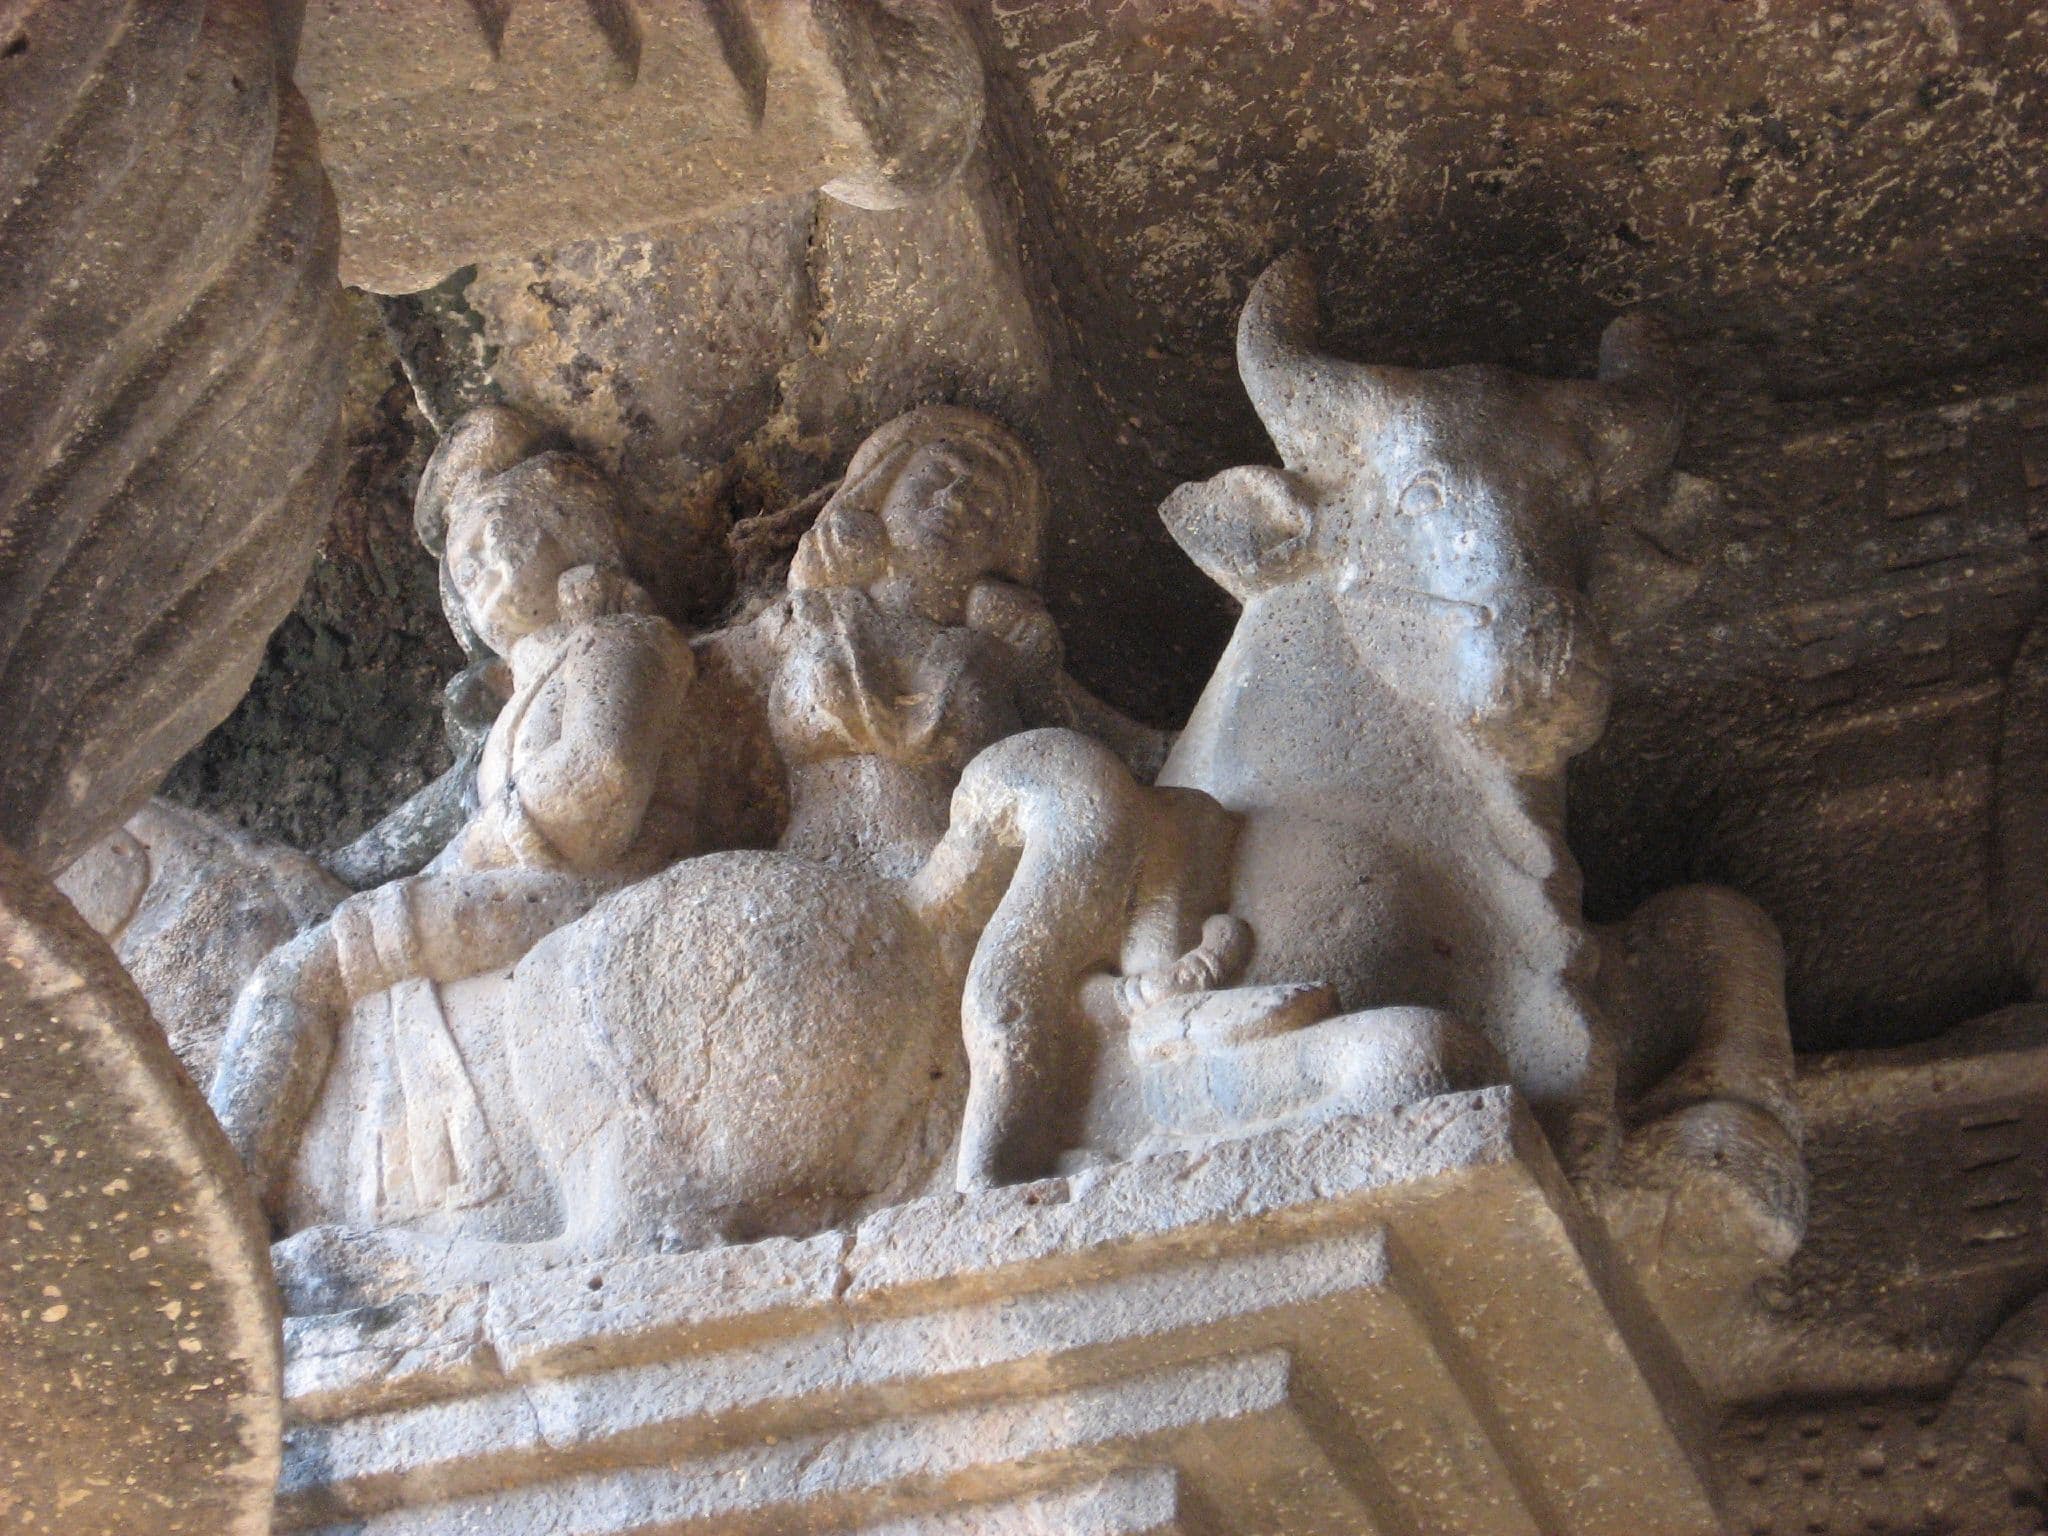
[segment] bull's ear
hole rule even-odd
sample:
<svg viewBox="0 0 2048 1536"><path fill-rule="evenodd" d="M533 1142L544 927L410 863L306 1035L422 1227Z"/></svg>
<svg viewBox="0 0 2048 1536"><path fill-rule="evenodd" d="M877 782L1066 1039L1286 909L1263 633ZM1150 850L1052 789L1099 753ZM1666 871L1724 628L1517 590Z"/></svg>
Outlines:
<svg viewBox="0 0 2048 1536"><path fill-rule="evenodd" d="M1312 502L1303 483L1285 471L1261 465L1228 469L1206 481L1182 485L1163 502L1160 513L1171 535L1211 579L1242 602L1297 570L1307 552L1312 523Z"/></svg>

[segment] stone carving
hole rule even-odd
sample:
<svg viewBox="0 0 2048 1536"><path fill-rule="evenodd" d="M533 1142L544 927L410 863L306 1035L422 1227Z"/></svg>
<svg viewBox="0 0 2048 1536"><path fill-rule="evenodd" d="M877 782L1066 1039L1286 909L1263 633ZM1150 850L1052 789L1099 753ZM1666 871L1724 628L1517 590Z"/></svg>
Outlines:
<svg viewBox="0 0 2048 1536"><path fill-rule="evenodd" d="M279 1254L294 1302L313 1306L434 1275L816 1227L845 1210L943 1178L960 1111L962 989L993 1019L1020 1006L1050 1036L1084 970L1116 954L1162 879L1160 819L1122 757L1069 727L1095 723L1145 769L1163 756L1164 737L1117 716L1063 674L1057 633L1034 593L1045 496L1027 452L985 416L927 407L877 431L798 549L789 594L752 620L686 644L625 575L608 486L503 408L474 413L443 442L421 484L422 525L445 523L447 581L467 626L512 667L512 694L484 742L471 821L423 873L358 895L263 964L238 1002L211 1097L274 1215L295 1237ZM1224 970L1196 948L1184 974L1212 983Z"/></svg>
<svg viewBox="0 0 2048 1536"><path fill-rule="evenodd" d="M685 740L683 707L694 665L687 645L625 572L609 487L586 465L564 453L540 454L499 470L489 457L467 463L458 452L459 483L447 531L446 569L469 626L511 669L511 696L486 738L477 767L477 812L424 873L348 898L328 921L269 957L236 1005L212 1102L270 1204L370 1220L433 1204L497 1173L458 1042L450 1036L429 988L509 966L543 936L589 909L602 895L691 851L697 766ZM287 1189L287 1171L349 1010L381 998L388 1039L374 1057L390 1105L363 1124L335 1127L337 1143L300 1162L310 1183Z"/></svg>
<svg viewBox="0 0 2048 1536"><path fill-rule="evenodd" d="M1704 1415L1659 1331L1627 1288L1611 1286L1541 1134L1507 1089L1441 1098L1391 1115L1290 1128L1021 1187L911 1200L845 1230L708 1252L613 1259L286 1325L289 1432L278 1529L388 1536L571 1529L609 1536L761 1529L798 1536L1137 1536L1172 1531L1321 1536L1388 1530L1483 1536L1706 1536L1723 1530L1699 1452Z"/></svg>
<svg viewBox="0 0 2048 1536"><path fill-rule="evenodd" d="M0 146L0 246L10 278L0 304L0 715L8 724L0 749L0 834L42 869L56 871L140 807L173 763L231 710L305 578L336 482L342 353L334 269L338 233L303 102L274 69L268 5L259 0L123 5L87 0L12 4L0 26L7 110Z"/></svg>
<svg viewBox="0 0 2048 1536"><path fill-rule="evenodd" d="M157 798L70 865L55 883L92 927L108 940L168 1037L172 1049L196 1082L206 1084L213 1076L229 1011L246 980L266 955L327 915L348 890L304 853L235 830L187 807Z"/></svg>
<svg viewBox="0 0 2048 1536"><path fill-rule="evenodd" d="M279 1453L277 1299L264 1258L262 1228L229 1149L114 954L47 880L139 808L177 758L231 710L306 574L335 483L341 355L334 275L337 233L306 110L285 75L265 0L13 0L0 20L0 591L0 1230L0 1525L58 1536L251 1536L268 1531Z"/></svg>
<svg viewBox="0 0 2048 1536"><path fill-rule="evenodd" d="M364 7L333 0L306 5L297 75L320 125L344 225L343 279L383 293L412 293L485 256L523 254L584 237L633 232L776 196L820 190L867 208L895 208L945 183L976 146L983 110L981 67L958 9L921 0L692 0L687 5L624 0L478 0L443 6Z"/></svg>
<svg viewBox="0 0 2048 1536"><path fill-rule="evenodd" d="M1150 778L1170 739L1116 714L1064 673L1059 633L1036 592L1047 507L1040 474L1024 446L986 415L955 407L924 407L900 417L875 432L853 456L841 485L797 546L785 596L752 624L713 640L767 700L766 725L788 781L789 819L779 845L790 851L899 878L912 874L946 830L951 796L967 763L984 748L1034 725L1089 729L1122 752L1134 772Z"/></svg>
<svg viewBox="0 0 2048 1536"><path fill-rule="evenodd" d="M913 410L869 439L797 548L786 593L754 618L686 644L627 576L608 486L502 408L467 418L429 465L419 504L465 626L512 667L512 695L481 749L474 816L426 873L366 892L266 963L241 1000L213 1100L293 1241L280 1251L288 1285L305 1306L516 1265L812 1230L945 1177L970 1191L1085 1163L1338 1115L1382 1113L1433 1095L1510 1079L1527 1095L1668 1306L1786 1256L1799 1237L1804 1189L1775 931L1733 892L1673 890L1610 931L1585 923L1561 827L1564 762L1599 734L1607 665L1578 588L1594 516L1662 479L1679 430L1658 336L1636 320L1609 332L1600 382L1550 384L1484 368L1417 374L1345 364L1314 353L1314 280L1289 261L1255 287L1240 330L1241 367L1287 467L1231 470L1168 500L1172 532L1246 606L1236 636L1156 788L1144 784L1166 740L1114 715L1063 673L1058 633L1033 590L1046 505L1030 455L992 420L954 407Z"/></svg>
<svg viewBox="0 0 2048 1536"><path fill-rule="evenodd" d="M1486 1058L1465 1027L1482 1032L1582 1177L1610 1183L1607 1207L1644 1263L1658 1262L1658 1243L1781 1260L1799 1239L1804 1194L1778 946L1768 919L1733 893L1700 887L1664 893L1619 927L1596 931L1584 921L1562 827L1564 762L1600 732L1608 666L1579 594L1580 561L1597 514L1662 476L1678 439L1679 416L1658 333L1642 318L1618 321L1604 338L1599 382L1546 382L1480 367L1420 372L1350 363L1315 352L1315 282L1303 260L1287 259L1256 284L1238 330L1241 373L1285 467L1236 469L1175 493L1162 511L1177 540L1245 606L1233 639L1160 779L1206 791L1242 818L1226 902L1253 935L1243 992L1177 1004L1229 1020L1228 1031L1299 999L1287 987L1319 983L1344 1019L1206 1048L1233 1061L1225 1082L1249 1072L1294 1084L1305 1102L1328 1090L1299 1060L1323 1030L1345 1031L1345 1104L1356 1107L1357 1057L1379 1053L1395 1064L1374 1086L1397 1101L1458 1084Z"/></svg>

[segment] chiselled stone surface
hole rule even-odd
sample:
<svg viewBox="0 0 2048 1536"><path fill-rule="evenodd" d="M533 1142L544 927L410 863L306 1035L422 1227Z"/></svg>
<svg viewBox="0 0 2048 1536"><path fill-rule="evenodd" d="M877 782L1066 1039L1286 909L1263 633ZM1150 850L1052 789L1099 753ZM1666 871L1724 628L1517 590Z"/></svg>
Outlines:
<svg viewBox="0 0 2048 1536"><path fill-rule="evenodd" d="M2048 1378L2048 1311L2036 1296L2006 1322L1943 1393L1874 1390L1772 1406L1737 1415L1721 1433L1717 1456L1733 1520L1766 1536L1825 1527L1893 1531L1919 1536L2035 1536L2048 1500L2048 1440L2042 1435Z"/></svg>
<svg viewBox="0 0 2048 1536"><path fill-rule="evenodd" d="M2048 1354L2043 1345L2044 1189L2040 1128L2048 1113L2048 1022L2035 1004L1978 1019L1938 1040L1901 1048L1810 1057L1799 1081L1815 1187L1807 1242L1782 1275L1729 1302L1721 1318L1695 1335L1695 1363L1730 1410L1717 1434L1715 1455L1734 1528L1776 1535L1826 1527L1943 1536L2030 1536L2039 1529L2048 1480L2042 1429Z"/></svg>
<svg viewBox="0 0 2048 1536"><path fill-rule="evenodd" d="M2042 1127L2048 1123L2048 1018L2036 1003L1985 1016L1934 1041L1892 1049L1811 1057L1800 1075L1800 1104L1808 1127L1814 1194L1808 1240L1783 1273L1743 1300L1740 1323L1720 1332L1714 1376L1724 1393L1760 1402L1776 1398L1834 1399L1946 1391L2005 1318L2048 1284L2048 1161L2044 1161Z"/></svg>
<svg viewBox="0 0 2048 1536"><path fill-rule="evenodd" d="M1510 1093L1440 1098L1379 1121L1345 1121L998 1191L912 1202L842 1234L541 1273L452 1296L289 1324L289 1392L297 1416L283 1484L282 1528L383 1534L556 1528L611 1532L747 1529L904 1532L1199 1529L1317 1531L1710 1532L1719 1528L1689 1449L1697 1433L1686 1386Z"/></svg>
<svg viewBox="0 0 2048 1536"><path fill-rule="evenodd" d="M1090 698L1061 671L1057 633L1035 596L1045 497L1031 456L993 420L955 407L917 409L873 434L798 547L783 601L689 646L635 584L610 482L502 406L465 417L427 467L418 514L442 552L453 614L509 672L509 694L480 751L467 821L425 870L353 897L264 962L237 1001L211 1098L292 1242L279 1256L295 1305L387 1292L420 1264L495 1273L554 1259L808 1229L946 1174L960 1110L956 1000L967 990L973 1092L959 1178L984 1182L1017 1117L998 1067L1006 1010L1025 1007L1035 1029L1059 1028L1089 972L1109 962L1163 891L1179 837L1201 828L1201 796L1163 796L1157 813L1133 776L1157 764L1164 742ZM1200 982L1137 976L1148 997Z"/></svg>
<svg viewBox="0 0 2048 1536"><path fill-rule="evenodd" d="M153 800L118 830L71 864L55 883L91 926L110 942L122 966L136 982L176 1056L198 1084L211 1081L229 1011L248 976L268 953L326 915L348 891L309 857L289 847L264 843L167 801Z"/></svg>
<svg viewBox="0 0 2048 1536"><path fill-rule="evenodd" d="M1290 258L1256 284L1241 321L1240 366L1286 467L1233 469L1176 493L1163 510L1176 539L1245 605L1236 640L1177 743L1119 717L1066 675L1059 633L1037 592L1048 498L1033 456L997 421L955 406L918 407L870 434L798 543L781 597L693 641L655 609L612 480L506 406L457 422L424 472L416 512L458 624L502 675L460 829L425 869L365 890L266 959L236 1001L211 1099L285 1239L275 1255L291 1310L309 1314L571 1262L823 1231L947 1182L966 1192L1510 1081L1531 1099L1663 1315L1690 1340L1695 1302L1738 1290L1797 1246L1804 1198L1777 940L1768 920L1732 892L1679 888L1607 931L1585 924L1560 826L1563 761L1599 734L1608 678L1574 559L1601 511L1660 493L1678 427L1670 359L1653 326L1611 327L1598 381L1536 381L1495 369L1409 371L1345 362L1316 350L1314 276Z"/></svg>
<svg viewBox="0 0 2048 1536"><path fill-rule="evenodd" d="M107 945L31 867L0 846L0 1526L34 1536L264 1536L279 1454L277 1303L264 1252L264 1233L234 1155Z"/></svg>
<svg viewBox="0 0 2048 1536"><path fill-rule="evenodd" d="M44 1536L261 1536L278 1458L277 1301L244 1173L111 948L45 879L118 825L239 695L306 570L336 470L335 226L305 107L282 74L269 6L258 0L125 4L112 0L19 0L0 9L0 431L0 1093L0 1524Z"/></svg>
<svg viewBox="0 0 2048 1536"><path fill-rule="evenodd" d="M628 0L526 0L370 7L316 0L306 6L297 76L315 111L343 215L345 280L387 294L425 289L478 258L526 253L583 237L626 233L821 186L867 206L895 206L940 186L974 147L982 110L979 64L953 7L918 3L852 4L842 0L694 0L680 5Z"/></svg>
<svg viewBox="0 0 2048 1536"><path fill-rule="evenodd" d="M339 365L334 279L336 228L303 103L275 74L267 9L263 3L56 3L10 6L0 70L9 105L0 145L0 247L11 276L0 310L0 716L7 720L0 833L42 867L56 869L139 806L174 762L233 707L305 574L334 483Z"/></svg>
<svg viewBox="0 0 2048 1536"><path fill-rule="evenodd" d="M1727 880L1761 901L1785 931L1792 1016L1804 1048L1897 1042L2026 994L2026 939L2044 926L2037 870L2045 819L2035 798L2048 770L2040 735L2039 668L2022 649L2042 606L2041 534L2048 529L2048 389L1970 389L1916 408L1777 406L1711 452L1712 479L1640 516L1615 541L1616 578L1601 603L1619 652L1613 729L1574 769L1573 829L1596 901L1611 910L1680 875Z"/></svg>

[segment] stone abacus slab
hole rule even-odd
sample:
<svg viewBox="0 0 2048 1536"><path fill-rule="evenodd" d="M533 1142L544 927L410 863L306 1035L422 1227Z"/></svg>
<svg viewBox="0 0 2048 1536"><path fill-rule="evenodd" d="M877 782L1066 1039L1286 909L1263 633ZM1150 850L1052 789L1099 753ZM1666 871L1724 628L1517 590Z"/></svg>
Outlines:
<svg viewBox="0 0 2048 1536"><path fill-rule="evenodd" d="M1435 1099L1394 1115L1273 1133L974 1196L934 1197L884 1211L850 1232L564 1270L287 1325L291 1409L280 1528L400 1536L471 1532L945 1532L975 1530L1622 1533L1711 1532L1720 1529L1698 1461L1694 1392L1665 1339L1581 1216L1524 1107L1505 1089Z"/></svg>

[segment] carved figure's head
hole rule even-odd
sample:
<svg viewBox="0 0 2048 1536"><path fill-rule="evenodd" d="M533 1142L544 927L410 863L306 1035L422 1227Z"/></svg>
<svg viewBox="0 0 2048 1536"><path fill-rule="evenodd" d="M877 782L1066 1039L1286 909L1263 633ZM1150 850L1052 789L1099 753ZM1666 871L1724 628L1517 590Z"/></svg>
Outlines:
<svg viewBox="0 0 2048 1536"><path fill-rule="evenodd" d="M623 594L639 595L627 575L613 491L598 471L571 454L548 453L525 460L448 499L444 567L447 581L474 632L496 653L507 656L518 640L568 616L568 607L605 610L630 605ZM607 590L609 598L591 596L599 587Z"/></svg>
<svg viewBox="0 0 2048 1536"><path fill-rule="evenodd" d="M951 406L927 406L909 412L880 427L855 451L844 481L800 544L788 578L792 589L861 586L943 623L959 622L974 587L988 578L1033 587L1039 575L1046 510L1044 483L1028 451L1009 430L979 412Z"/></svg>
<svg viewBox="0 0 2048 1536"><path fill-rule="evenodd" d="M1350 363L1318 352L1315 276L1301 256L1280 260L1253 286L1238 327L1239 371L1286 468L1238 468L1173 493L1161 510L1172 534L1206 572L1246 604L1277 586L1308 581L1326 588L1363 663L1400 691L1452 712L1520 772L1551 772L1598 736L1609 699L1605 640L1586 613L1580 587L1599 512L1661 479L1677 447L1680 424L1665 338L1647 317L1622 317L1603 337L1599 381L1544 381L1486 365L1424 371Z"/></svg>

